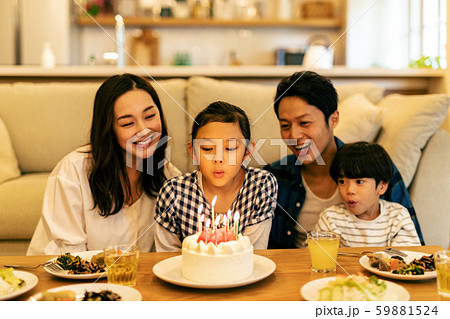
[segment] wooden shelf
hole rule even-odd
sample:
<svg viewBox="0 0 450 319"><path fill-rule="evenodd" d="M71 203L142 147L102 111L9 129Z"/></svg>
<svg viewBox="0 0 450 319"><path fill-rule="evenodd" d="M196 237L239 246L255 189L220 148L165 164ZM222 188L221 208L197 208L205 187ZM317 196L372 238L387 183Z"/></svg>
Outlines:
<svg viewBox="0 0 450 319"><path fill-rule="evenodd" d="M322 19L288 20L267 19L261 20L229 20L207 19L184 19L168 18L154 19L142 17L135 17L133 18L124 18L125 26L170 27L202 27L206 26L211 27L290 27L313 28L340 28L342 24L342 19ZM93 18L86 16L79 16L76 21L77 24L83 26L94 26L98 23L102 26L112 26L115 24L115 20L113 16L100 16Z"/></svg>

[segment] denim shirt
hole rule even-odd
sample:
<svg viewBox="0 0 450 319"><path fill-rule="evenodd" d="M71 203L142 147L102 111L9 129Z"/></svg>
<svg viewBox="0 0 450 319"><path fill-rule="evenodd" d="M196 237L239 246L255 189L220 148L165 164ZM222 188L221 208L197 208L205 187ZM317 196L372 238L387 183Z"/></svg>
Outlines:
<svg viewBox="0 0 450 319"><path fill-rule="evenodd" d="M275 218L273 219L268 248L294 248L293 240L294 230L301 210L305 201L306 195L306 190L302 182L301 175L301 165L297 164L295 155L291 154L271 164L265 166L264 168L274 174L278 182L278 204L275 213ZM401 204L408 210L422 245L424 245L424 241L418 220L407 190L400 173L394 164L394 175L385 194L380 197L391 202L395 202ZM334 137L338 150L345 144L340 139Z"/></svg>

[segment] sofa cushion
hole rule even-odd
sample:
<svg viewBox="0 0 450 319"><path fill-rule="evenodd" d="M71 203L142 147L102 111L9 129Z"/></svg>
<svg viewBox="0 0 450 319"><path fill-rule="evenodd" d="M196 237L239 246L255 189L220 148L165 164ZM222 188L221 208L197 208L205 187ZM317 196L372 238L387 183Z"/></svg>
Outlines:
<svg viewBox="0 0 450 319"><path fill-rule="evenodd" d="M450 101L450 97L446 95L442 94L410 95L391 94L381 100L378 106L386 109L382 124L382 128L377 142L385 148L398 168L407 187L409 187L417 168L418 163L421 156L421 151L429 139L436 131L443 121L447 113Z"/></svg>
<svg viewBox="0 0 450 319"><path fill-rule="evenodd" d="M89 131L91 123L92 109L95 92L99 88L99 83L41 83L37 84L29 83L16 83L8 85L4 84L0 85L0 115L8 127L21 171L25 173L51 171L60 159L74 149L88 142Z"/></svg>
<svg viewBox="0 0 450 319"><path fill-rule="evenodd" d="M373 83L359 82L355 83L337 84L336 83L335 88L337 92L339 101L341 102L347 98L355 94L361 93L372 103L377 104L383 97L385 90L384 88L380 86Z"/></svg>
<svg viewBox="0 0 450 319"><path fill-rule="evenodd" d="M187 81L183 79L171 79L154 82L151 82L159 96L168 128L168 133L169 137L173 137L169 141L167 151L167 159L173 162L177 168L184 172L188 171L188 162L189 154L187 150L187 143L189 138L188 133L187 121L186 98L185 99Z"/></svg>
<svg viewBox="0 0 450 319"><path fill-rule="evenodd" d="M9 179L17 177L21 174L12 144L10 138L8 131L4 123L0 117L0 184Z"/></svg>
<svg viewBox="0 0 450 319"><path fill-rule="evenodd" d="M410 196L418 218L426 245L438 245L444 248L449 247L450 241L450 164L450 136L448 132L443 130L437 130L427 143L424 149L412 184L409 190Z"/></svg>
<svg viewBox="0 0 450 319"><path fill-rule="evenodd" d="M197 114L212 102L221 100L232 104L242 108L250 119L252 135L252 139L257 145L252 161L250 165L261 166L279 159L283 150L285 155L287 154L287 149L281 139L278 121L273 110L273 103L277 87L257 84L243 83L228 81L223 81L202 77L191 77L188 81L187 103L189 112L192 118L189 119L189 132L191 132L193 120ZM270 145L271 139L278 139L278 145Z"/></svg>
<svg viewBox="0 0 450 319"><path fill-rule="evenodd" d="M23 175L19 178L13 179L0 184L0 229L1 239L30 239L33 234L41 214L44 192L49 173L32 173Z"/></svg>
<svg viewBox="0 0 450 319"><path fill-rule="evenodd" d="M358 93L347 98L338 104L339 117L339 122L335 130L335 135L345 142L348 143L359 141L363 141L372 142L377 135L380 129L383 117L383 109L380 108L371 103L362 93Z"/></svg>

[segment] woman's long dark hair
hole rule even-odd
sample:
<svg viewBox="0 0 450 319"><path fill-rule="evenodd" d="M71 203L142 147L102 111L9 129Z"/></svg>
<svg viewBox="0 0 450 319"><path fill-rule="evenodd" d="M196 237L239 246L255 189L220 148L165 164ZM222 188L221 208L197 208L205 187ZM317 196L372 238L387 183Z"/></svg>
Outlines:
<svg viewBox="0 0 450 319"><path fill-rule="evenodd" d="M148 81L138 76L130 74L112 76L103 83L98 90L95 97L90 139L93 164L89 178L89 182L94 202L94 208L98 206L101 215L106 217L118 213L122 208L125 202L131 198L131 188L126 169L126 165L123 150L118 143L114 130L114 106L117 99L128 91L139 89L146 91L152 98L159 111L162 127L161 138L153 156L143 160L143 172L140 178L142 188L149 197L154 198L158 195L160 189L166 178L164 174L164 166L159 167L165 156L167 130L161 105L159 98L155 90Z"/></svg>

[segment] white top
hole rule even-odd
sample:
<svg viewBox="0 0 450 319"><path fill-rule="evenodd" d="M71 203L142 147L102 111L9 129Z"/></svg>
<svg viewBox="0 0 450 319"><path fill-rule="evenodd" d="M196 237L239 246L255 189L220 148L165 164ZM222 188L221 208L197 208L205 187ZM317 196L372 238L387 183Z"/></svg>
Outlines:
<svg viewBox="0 0 450 319"><path fill-rule="evenodd" d="M313 231L331 231L341 234L340 247L361 247L368 246L372 247L389 246L420 246L420 241L413 223L407 209L401 205L397 203L390 202L380 199L380 214L375 220L363 220L348 212L344 204L340 204L329 208L322 212L316 225Z"/></svg>
<svg viewBox="0 0 450 319"><path fill-rule="evenodd" d="M313 193L302 176L303 187L304 186L306 190L306 195L305 200L297 220L297 225L295 226L295 230L293 238L294 244L297 247L307 247L307 239L306 232L311 232L319 219L320 213L330 206L335 205L342 202L339 192L338 187L332 196L324 199L317 196Z"/></svg>
<svg viewBox="0 0 450 319"><path fill-rule="evenodd" d="M154 251L154 219L156 199L149 198L145 193L135 202L131 206L125 205L118 213L105 218L100 215L98 207L93 210L94 204L88 179L91 166L91 154L85 152L91 149L89 145L73 151L61 160L49 176L44 196L42 214L26 255L53 254L91 250L100 250L109 245L135 243L139 246L142 252ZM176 176L181 173L172 163L165 165L165 172L167 179Z"/></svg>

